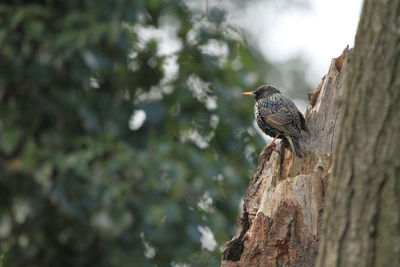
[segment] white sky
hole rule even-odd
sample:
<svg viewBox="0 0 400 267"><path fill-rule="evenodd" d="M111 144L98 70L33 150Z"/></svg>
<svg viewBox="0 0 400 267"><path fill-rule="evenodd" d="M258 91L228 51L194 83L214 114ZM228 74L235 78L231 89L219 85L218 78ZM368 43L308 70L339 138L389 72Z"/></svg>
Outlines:
<svg viewBox="0 0 400 267"><path fill-rule="evenodd" d="M353 46L363 0L300 0L292 2L305 2L304 7L284 3L288 1L274 0L255 0L241 3L241 8L233 8L231 0L185 0L185 3L192 7L196 7L202 10L216 6L229 10L227 20L236 26L242 27L255 41L262 52L268 59L278 62L282 62L298 55L302 55L310 64L307 73L307 79L313 86L317 86L323 76L327 71L332 58L339 56L347 44ZM175 37L175 29L179 26L178 22L168 20L161 23L162 27L158 29L152 28L138 28L140 35L143 39L158 38L161 42L160 46L162 54L170 54L180 49L180 44Z"/></svg>
<svg viewBox="0 0 400 267"><path fill-rule="evenodd" d="M332 58L339 56L347 45L353 46L363 0L337 0L333 1L319 0L300 0L296 2L307 2L306 7L286 5L286 1L274 0L255 0L241 3L241 8L232 8L231 0L185 0L186 4L204 11L213 6L227 8L229 11L227 19L230 23L244 28L256 43L267 59L277 62L282 62L299 55L303 56L309 64L306 71L306 78L313 89L317 86L328 69ZM169 55L179 50L181 45L176 36L176 28L180 26L178 21L165 20L159 29L152 27L137 27L140 36L144 41L154 37L160 41L160 54ZM171 77L178 71L175 57L171 59L165 70ZM140 128L146 118L131 117L130 127L134 130ZM304 110L307 102L296 102L301 110Z"/></svg>
<svg viewBox="0 0 400 267"><path fill-rule="evenodd" d="M271 12L275 7L285 9L279 6L275 0L271 6L271 0L255 2L255 4L247 7L238 14L234 15L234 19L238 21L256 40L262 52L270 59L281 62L299 54L303 54L308 60L310 64L308 78L311 83L316 86L322 77L327 71L332 58L339 56L347 44L353 46L362 4L362 0L337 0L333 1L319 0L309 0L309 8L292 8L283 12Z"/></svg>

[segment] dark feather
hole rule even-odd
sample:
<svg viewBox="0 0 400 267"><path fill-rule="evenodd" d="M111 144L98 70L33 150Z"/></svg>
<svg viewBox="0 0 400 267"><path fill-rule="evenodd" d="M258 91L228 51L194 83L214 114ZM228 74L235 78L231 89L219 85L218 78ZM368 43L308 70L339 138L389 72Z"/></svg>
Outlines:
<svg viewBox="0 0 400 267"><path fill-rule="evenodd" d="M302 158L302 156L301 149L299 144L298 139L297 137L292 137L288 136L288 140L291 146L292 151L300 158Z"/></svg>
<svg viewBox="0 0 400 267"><path fill-rule="evenodd" d="M267 123L271 124L275 128L281 132L287 134L294 136L299 136L301 132L300 123L299 125L300 120L297 109L294 104L287 102L291 100L281 95L277 98L275 97L271 97L267 99L261 99L257 101L256 105L258 109L258 114L262 116Z"/></svg>
<svg viewBox="0 0 400 267"><path fill-rule="evenodd" d="M306 125L304 116L303 115L300 111L299 114L301 126L301 129L308 133L310 133L310 131Z"/></svg>
<svg viewBox="0 0 400 267"><path fill-rule="evenodd" d="M302 157L300 146L298 140L302 130L309 132L303 116L292 101L288 98L281 94L279 90L271 86L262 86L255 91L254 93L256 101L254 108L257 123L261 130L268 135L274 138L279 134L281 139L285 140L285 142L289 144L293 151L298 157Z"/></svg>

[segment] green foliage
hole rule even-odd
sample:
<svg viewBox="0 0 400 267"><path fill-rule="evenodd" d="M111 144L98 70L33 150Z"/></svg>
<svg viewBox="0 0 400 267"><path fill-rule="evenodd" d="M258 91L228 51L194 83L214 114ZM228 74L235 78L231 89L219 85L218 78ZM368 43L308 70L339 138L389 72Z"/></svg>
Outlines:
<svg viewBox="0 0 400 267"><path fill-rule="evenodd" d="M254 169L257 153L264 143L252 128L252 100L243 98L239 93L263 83L263 78L272 67L239 39L240 34L226 24L224 11L214 8L206 15L190 9L181 0L171 1L85 1L72 0L68 1L19 1L0 4L0 227L0 266L133 266L168 265L173 262L207 266L220 264L220 248L236 232L234 222L239 210L239 202L247 186L249 175ZM179 22L176 38L181 46L171 55L160 54L160 40L142 39L138 28L161 27L160 20L166 17ZM211 252L201 247L199 226L208 226L216 237L217 247ZM129 130L128 123L133 112L140 109L146 111L146 121L138 130ZM167 61L176 59L179 68L175 76L166 79ZM222 47L223 55L206 50L216 46Z"/></svg>

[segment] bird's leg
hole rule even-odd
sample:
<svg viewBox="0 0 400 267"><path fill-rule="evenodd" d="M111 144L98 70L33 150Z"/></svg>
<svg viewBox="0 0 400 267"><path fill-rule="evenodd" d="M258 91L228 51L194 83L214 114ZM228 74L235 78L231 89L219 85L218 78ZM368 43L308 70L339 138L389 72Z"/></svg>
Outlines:
<svg viewBox="0 0 400 267"><path fill-rule="evenodd" d="M278 152L275 147L275 143L276 139L281 135L279 133L273 140L273 141L268 144L267 147L270 148L276 152Z"/></svg>

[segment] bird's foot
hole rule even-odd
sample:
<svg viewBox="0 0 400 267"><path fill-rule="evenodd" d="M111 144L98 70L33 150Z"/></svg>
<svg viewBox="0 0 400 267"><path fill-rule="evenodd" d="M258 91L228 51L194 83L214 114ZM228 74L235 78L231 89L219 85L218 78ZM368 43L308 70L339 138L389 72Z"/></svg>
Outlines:
<svg viewBox="0 0 400 267"><path fill-rule="evenodd" d="M268 144L267 147L268 148L270 148L274 151L279 153L280 152L276 150L276 146L275 143L276 139L281 135L279 133L273 140L273 141Z"/></svg>
<svg viewBox="0 0 400 267"><path fill-rule="evenodd" d="M277 151L276 146L274 141L270 143L267 145L267 148L270 148L274 151L279 153L279 151Z"/></svg>

